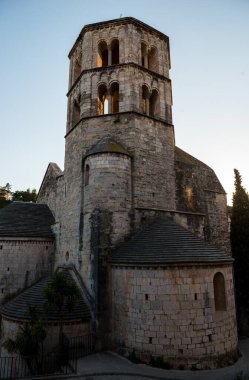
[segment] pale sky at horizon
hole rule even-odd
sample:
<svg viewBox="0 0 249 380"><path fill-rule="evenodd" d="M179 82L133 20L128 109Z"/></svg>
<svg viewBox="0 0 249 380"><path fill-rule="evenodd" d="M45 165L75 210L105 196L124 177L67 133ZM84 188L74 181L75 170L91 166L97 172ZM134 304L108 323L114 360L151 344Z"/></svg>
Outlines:
<svg viewBox="0 0 249 380"><path fill-rule="evenodd" d="M89 2L84 0L0 0L0 60L1 64L0 77L1 88L0 99L0 187L10 182L13 190L22 190L35 187L38 191L49 162L56 162L63 170L64 160L64 138L66 126L66 114L69 61L67 55L83 26L90 23L128 16L137 18L169 36L171 52L171 75L173 95L173 120L176 136L176 145L213 168L228 194L228 200L231 205L234 178L233 169L237 168L241 173L244 187L249 190L249 0L155 0L143 0L119 2L111 0Z"/></svg>

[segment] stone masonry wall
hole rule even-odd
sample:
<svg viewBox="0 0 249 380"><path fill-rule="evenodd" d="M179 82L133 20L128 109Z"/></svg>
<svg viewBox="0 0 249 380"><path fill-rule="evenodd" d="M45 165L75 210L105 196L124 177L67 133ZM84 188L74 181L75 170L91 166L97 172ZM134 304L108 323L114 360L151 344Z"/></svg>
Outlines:
<svg viewBox="0 0 249 380"><path fill-rule="evenodd" d="M229 232L226 194L218 193L206 190L205 192L206 204L206 215L205 222L206 220L205 231L206 239L222 250L224 252L231 255L230 236Z"/></svg>
<svg viewBox="0 0 249 380"><path fill-rule="evenodd" d="M125 155L114 153L102 153L87 157L84 163L84 169L88 164L89 170L89 181L88 185L84 185L84 170L82 174L83 178L82 199L83 226L81 226L80 237L82 241L80 252L82 263L82 273L85 283L92 292L93 287L94 267L96 265L93 250L93 230L98 229L99 235L101 231L101 226L98 226L99 222L94 219L94 215L98 215L102 212L106 213L105 221L105 225L108 230L109 237L106 248L110 248L116 244L130 233L130 224L131 198L131 158ZM97 242L98 247L97 252L104 248L101 244Z"/></svg>
<svg viewBox="0 0 249 380"><path fill-rule="evenodd" d="M165 361L177 361L177 365L183 364L188 367L196 366L200 368L219 366L219 357L236 351L237 343L232 266L228 265L220 266L196 266L174 266L166 268L150 268L112 267L110 278L110 294L112 306L110 328L114 345L118 349L126 347L130 351L134 350L144 360L149 360L151 356L162 356ZM226 311L215 311L213 279L216 272L220 272L225 276L226 298Z"/></svg>
<svg viewBox="0 0 249 380"><path fill-rule="evenodd" d="M191 163L181 162L175 162L176 176L176 206L178 211L198 213L202 213L205 215L204 222L205 220L204 238L223 251L224 253L231 254L230 245L230 240L228 228L227 202L226 198L226 194L213 170L206 165L189 155Z"/></svg>
<svg viewBox="0 0 249 380"><path fill-rule="evenodd" d="M66 138L65 169L64 174L66 189L67 189L64 202L63 214L60 221L60 243L58 247L61 256L63 259L68 251L70 258L78 270L79 266L78 261L80 235L79 231L81 215L82 183L82 159L88 150L100 140L104 137L109 136L125 147L132 154L132 201L134 206L162 208L167 207L173 211L175 208L175 197L174 162L173 158L174 154L174 139L172 127L168 126L164 123L131 113L132 114L114 116L108 115L87 119L81 122ZM105 186L104 180L98 185L104 188ZM105 208L108 209L111 199L106 203Z"/></svg>
<svg viewBox="0 0 249 380"><path fill-rule="evenodd" d="M54 248L54 242L50 239L16 239L0 238L0 304L16 293L24 289L51 271L53 262Z"/></svg>
<svg viewBox="0 0 249 380"><path fill-rule="evenodd" d="M134 224L133 226L135 230L139 229L144 225L153 221L156 217L164 218L168 218L174 220L178 224L192 232L194 234L203 239L204 239L204 214L187 212L182 212L170 210L162 209L161 210L157 209L153 209L148 207L147 209L143 208L136 208L134 214Z"/></svg>

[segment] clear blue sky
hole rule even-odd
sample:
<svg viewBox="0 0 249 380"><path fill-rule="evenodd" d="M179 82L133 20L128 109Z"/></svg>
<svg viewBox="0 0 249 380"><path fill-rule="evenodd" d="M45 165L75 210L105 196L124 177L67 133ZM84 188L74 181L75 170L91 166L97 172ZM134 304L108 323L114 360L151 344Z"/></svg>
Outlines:
<svg viewBox="0 0 249 380"><path fill-rule="evenodd" d="M11 182L13 190L39 187L49 162L56 162L63 170L64 150L64 138L66 123L66 96L68 81L68 60L67 55L82 27L86 24L121 17L132 16L141 20L156 28L170 37L172 66L171 75L173 91L173 117L176 134L176 145L213 167L228 194L229 203L233 190L233 167L241 171L244 186L249 189L249 0L128 0L124 1L110 0L101 1L69 0L0 0L0 58L1 62L0 79L1 86L0 99L0 186Z"/></svg>

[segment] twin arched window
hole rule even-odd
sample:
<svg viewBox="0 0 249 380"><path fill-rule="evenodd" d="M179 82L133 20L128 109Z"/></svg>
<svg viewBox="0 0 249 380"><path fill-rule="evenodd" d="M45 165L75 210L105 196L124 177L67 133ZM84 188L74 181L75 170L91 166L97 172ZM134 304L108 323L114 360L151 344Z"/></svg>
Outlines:
<svg viewBox="0 0 249 380"><path fill-rule="evenodd" d="M214 292L215 310L218 311L225 311L226 309L226 297L225 284L225 280L223 275L221 272L217 272L214 276L213 281Z"/></svg>
<svg viewBox="0 0 249 380"><path fill-rule="evenodd" d="M159 115L159 98L158 91L154 89L153 89L151 93L149 91L148 87L145 85L143 85L142 88L142 112L147 115L153 117L158 117Z"/></svg>
<svg viewBox="0 0 249 380"><path fill-rule="evenodd" d="M98 47L98 67L104 67L112 65L119 64L119 40L117 39L113 39L110 45L108 47L107 42L103 40L99 42Z"/></svg>
<svg viewBox="0 0 249 380"><path fill-rule="evenodd" d="M115 83L112 83L109 90L105 84L101 84L98 88L98 114L101 115L112 113L116 113L119 112L119 86L118 82L113 82Z"/></svg>

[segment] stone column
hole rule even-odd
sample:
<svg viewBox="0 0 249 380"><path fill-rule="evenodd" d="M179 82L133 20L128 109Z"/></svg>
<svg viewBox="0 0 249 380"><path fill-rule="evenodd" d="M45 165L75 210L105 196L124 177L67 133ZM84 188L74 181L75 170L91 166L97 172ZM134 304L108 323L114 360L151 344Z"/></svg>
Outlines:
<svg viewBox="0 0 249 380"><path fill-rule="evenodd" d="M112 51L110 47L108 47L108 66L112 65Z"/></svg>
<svg viewBox="0 0 249 380"><path fill-rule="evenodd" d="M111 95L109 95L108 98L108 114L112 113L112 100L113 100Z"/></svg>
<svg viewBox="0 0 249 380"><path fill-rule="evenodd" d="M146 115L149 116L149 98L147 94L146 101Z"/></svg>
<svg viewBox="0 0 249 380"><path fill-rule="evenodd" d="M147 52L144 56L144 67L147 68L148 68L148 54Z"/></svg>

